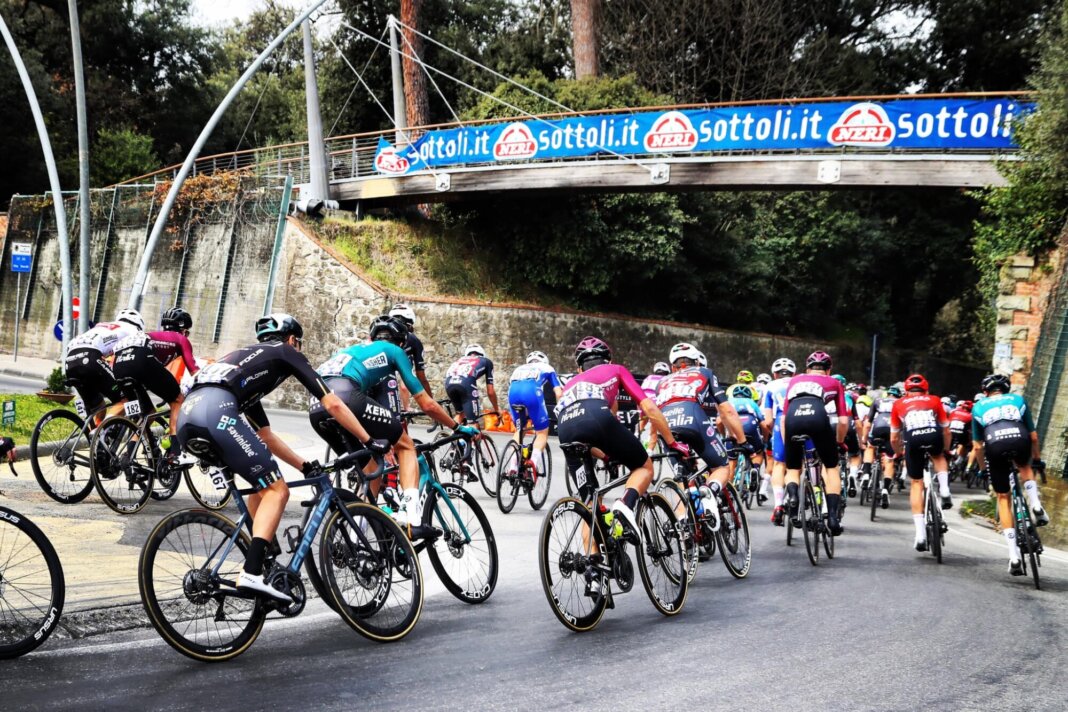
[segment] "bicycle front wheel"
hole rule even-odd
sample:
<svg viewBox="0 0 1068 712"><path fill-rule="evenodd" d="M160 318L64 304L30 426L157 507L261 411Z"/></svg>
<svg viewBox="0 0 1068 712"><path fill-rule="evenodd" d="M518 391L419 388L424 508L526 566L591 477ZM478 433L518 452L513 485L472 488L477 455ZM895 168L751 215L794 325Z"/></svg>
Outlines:
<svg viewBox="0 0 1068 712"><path fill-rule="evenodd" d="M185 510L169 515L158 524L149 536L142 550L138 567L138 581L141 600L153 626L165 641L183 655L206 662L230 660L248 649L260 633L267 612L262 600L238 595L234 587L244 564L250 539L245 531L236 531L237 524L218 514L199 510ZM227 551L227 543L234 539L234 546Z"/></svg>
<svg viewBox="0 0 1068 712"><path fill-rule="evenodd" d="M351 520L340 510L334 508L323 527L320 546L320 562L322 579L334 603L334 608L351 628L366 638L381 642L397 641L407 635L418 621L423 603L423 580L415 548L395 522L377 507L361 502L352 502L345 505Z"/></svg>
<svg viewBox="0 0 1068 712"><path fill-rule="evenodd" d="M655 608L664 615L673 616L682 610L688 590L688 578L681 529L670 504L662 495L653 492L640 502L637 517L642 540L638 548L638 557L639 570L647 593Z"/></svg>
<svg viewBox="0 0 1068 712"><path fill-rule="evenodd" d="M498 576L498 555L495 538L488 518L472 494L460 487L445 484L440 491L435 487L429 488L421 519L424 525L442 530L442 534L427 545L426 550L431 563L439 578L452 595L466 603L475 604L485 602L494 591Z"/></svg>
<svg viewBox="0 0 1068 712"><path fill-rule="evenodd" d="M749 572L751 565L751 544L746 513L741 505L737 491L730 482L721 491L719 503L720 513L720 527L716 534L722 559L729 572L736 578L744 578Z"/></svg>
<svg viewBox="0 0 1068 712"><path fill-rule="evenodd" d="M495 486L497 503L502 513L509 514L514 507L519 495L522 465L520 445L514 441L510 441L505 447L497 469Z"/></svg>
<svg viewBox="0 0 1068 712"><path fill-rule="evenodd" d="M65 594L64 576L58 556L50 541L38 527L19 513L0 506L0 659L15 658L34 650L48 638L58 624L63 609Z"/></svg>
<svg viewBox="0 0 1068 712"><path fill-rule="evenodd" d="M803 489L802 500L799 506L801 517L801 526L808 556L813 567L819 565L820 533L822 529L821 515L821 508L817 503L813 487L806 471L802 475L804 480L802 484Z"/></svg>
<svg viewBox="0 0 1068 712"><path fill-rule="evenodd" d="M1030 516L1030 512L1025 510L1022 518L1017 513L1016 522L1017 539L1021 553L1027 555L1035 587L1037 591L1041 589L1039 568L1040 564L1039 551L1040 541Z"/></svg>
<svg viewBox="0 0 1068 712"><path fill-rule="evenodd" d="M83 501L94 487L89 462L89 438L84 431L84 421L76 414L65 409L57 409L47 412L37 423L30 438L30 455L31 467L38 484L47 495L60 503L71 504Z"/></svg>
<svg viewBox="0 0 1068 712"><path fill-rule="evenodd" d="M119 514L133 514L143 508L151 496L153 485L155 465L153 454L156 448L154 436L148 428L142 433L138 424L122 416L116 416L106 420L95 432L92 439L90 465L97 492L108 507Z"/></svg>
<svg viewBox="0 0 1068 712"><path fill-rule="evenodd" d="M686 567L688 580L692 581L696 574L700 559L697 543L697 533L696 520L688 494L675 480L667 479L658 484L656 490L669 504L679 523Z"/></svg>
<svg viewBox="0 0 1068 712"><path fill-rule="evenodd" d="M488 434L484 433L479 437L471 442L475 449L472 457L477 474L483 488L490 497L496 496L496 476L500 458L495 444Z"/></svg>
<svg viewBox="0 0 1068 712"><path fill-rule="evenodd" d="M598 625L607 607L609 578L593 566L593 552L599 552L602 544L600 527L591 527L592 517L589 508L576 498L565 498L556 502L548 512L541 529L539 548L539 570L544 592L554 614L563 625L576 632L587 632Z"/></svg>

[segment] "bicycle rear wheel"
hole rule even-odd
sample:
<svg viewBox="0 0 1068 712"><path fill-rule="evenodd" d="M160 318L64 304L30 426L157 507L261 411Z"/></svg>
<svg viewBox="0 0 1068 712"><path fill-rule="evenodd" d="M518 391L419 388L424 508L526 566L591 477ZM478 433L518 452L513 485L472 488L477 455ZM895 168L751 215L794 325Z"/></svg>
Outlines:
<svg viewBox="0 0 1068 712"><path fill-rule="evenodd" d="M489 520L473 495L459 486L442 485L447 501L436 487L429 487L421 519L422 524L443 530L443 534L427 544L426 550L431 563L439 578L452 595L466 603L475 604L485 602L494 591L498 576L499 561L495 538Z"/></svg>
<svg viewBox="0 0 1068 712"><path fill-rule="evenodd" d="M700 558L697 543L697 537L696 518L688 495L678 482L668 479L657 484L656 490L668 503L679 522L685 561L689 580L692 581L698 569Z"/></svg>
<svg viewBox="0 0 1068 712"><path fill-rule="evenodd" d="M138 424L122 416L116 416L107 419L95 432L92 439L90 465L97 492L108 507L119 514L131 514L141 510L148 501L152 493L155 467L154 453L157 449L155 437L149 428L142 433Z"/></svg>
<svg viewBox="0 0 1068 712"><path fill-rule="evenodd" d="M601 528L593 526L591 530L592 517L589 508L576 498L564 498L556 502L548 512L541 529L539 547L539 572L544 592L554 614L563 625L576 632L589 631L598 625L607 607L609 579L600 571L593 568L591 552L599 552L603 545Z"/></svg>
<svg viewBox="0 0 1068 712"><path fill-rule="evenodd" d="M417 623L423 604L423 586L421 570L414 547L394 521L377 507L361 502L352 502L345 505L356 526L339 510L333 509L321 531L320 561L322 580L334 602L336 610L350 627L363 636L379 642L397 641L407 635Z"/></svg>
<svg viewBox="0 0 1068 712"><path fill-rule="evenodd" d="M655 492L640 501L636 515L641 533L641 543L636 547L638 551L638 567L647 593L655 608L664 615L673 616L682 610L688 590L688 577L680 526L668 501L661 495ZM626 555L622 550L619 555Z"/></svg>
<svg viewBox="0 0 1068 712"><path fill-rule="evenodd" d="M215 485L216 481L223 482L217 478L224 478L225 476L219 468L210 467L203 463L198 463L196 467L188 466L184 468L184 477L186 485L194 499L202 506L210 510L222 510L231 499L232 491L228 485L220 489Z"/></svg>
<svg viewBox="0 0 1068 712"><path fill-rule="evenodd" d="M881 503L881 472L877 467L873 467L870 478L869 487L871 498L869 503L870 509L870 521L875 521L876 517L876 512ZM876 457L882 457L878 453Z"/></svg>
<svg viewBox="0 0 1068 712"><path fill-rule="evenodd" d="M803 479L802 488L802 500L799 505L802 529L808 557L812 565L816 567L819 563L820 533L822 528L820 508L816 501L815 493L808 474L806 470L802 474Z"/></svg>
<svg viewBox="0 0 1068 712"><path fill-rule="evenodd" d="M15 658L34 650L48 638L58 624L64 606L65 586L63 571L56 551L47 537L38 527L19 513L0 506L0 659Z"/></svg>
<svg viewBox="0 0 1068 712"><path fill-rule="evenodd" d="M496 496L496 476L500 459L496 446L488 434L484 432L480 437L472 441L475 451L472 457L477 475L483 488L490 497Z"/></svg>
<svg viewBox="0 0 1068 712"><path fill-rule="evenodd" d="M237 524L218 514L199 510L184 510L165 517L150 534L142 550L138 566L138 581L141 600L153 626L168 644L182 654L201 661L214 662L231 659L248 649L260 633L266 616L266 607L262 600L238 595L234 587L242 569L250 540L245 530L238 532L235 544L224 556L226 544L234 535Z"/></svg>
<svg viewBox="0 0 1068 712"><path fill-rule="evenodd" d="M30 462L35 477L42 490L51 498L61 503L71 504L83 501L94 487L89 463L90 437L83 432L84 422L79 416L65 409L55 409L45 414L36 424L30 439Z"/></svg>
<svg viewBox="0 0 1068 712"><path fill-rule="evenodd" d="M748 574L751 564L751 543L746 514L740 503L738 493L730 482L721 492L719 501L720 515L720 527L716 534L722 559L729 572L736 578L744 578Z"/></svg>
<svg viewBox="0 0 1068 712"><path fill-rule="evenodd" d="M932 488L926 493L927 509L927 529L928 543L931 553L940 565L942 562L942 540L941 523L942 519L940 506L936 501Z"/></svg>
<svg viewBox="0 0 1068 712"><path fill-rule="evenodd" d="M533 485L528 488L527 493L528 502L533 510L538 511L543 507L548 497L552 479L551 456L547 447L540 462L535 462L536 473L534 473L535 480Z"/></svg>
<svg viewBox="0 0 1068 712"><path fill-rule="evenodd" d="M521 460L521 452L519 444L510 440L504 449L497 469L495 486L497 503L502 513L508 514L513 510L521 489L520 481L523 464ZM477 452L474 458L478 458Z"/></svg>
<svg viewBox="0 0 1068 712"><path fill-rule="evenodd" d="M1036 589L1041 589L1038 552L1036 544L1037 534L1034 530L1034 525L1029 511L1025 503L1021 502L1022 498L1013 496L1014 516L1017 541L1021 554L1026 555L1028 560L1025 565L1030 567Z"/></svg>

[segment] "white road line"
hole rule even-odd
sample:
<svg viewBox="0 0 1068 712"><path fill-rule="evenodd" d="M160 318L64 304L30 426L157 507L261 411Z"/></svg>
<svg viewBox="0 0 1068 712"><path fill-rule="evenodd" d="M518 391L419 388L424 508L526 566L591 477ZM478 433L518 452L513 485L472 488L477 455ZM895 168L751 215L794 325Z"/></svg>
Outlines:
<svg viewBox="0 0 1068 712"><path fill-rule="evenodd" d="M992 541L989 539L976 536L956 530L950 535L963 537L1001 549L1006 549L1006 544L1002 541ZM1063 564L1068 565L1068 558L1061 556L1052 554L1046 551L1042 555L1042 564L1048 560Z"/></svg>

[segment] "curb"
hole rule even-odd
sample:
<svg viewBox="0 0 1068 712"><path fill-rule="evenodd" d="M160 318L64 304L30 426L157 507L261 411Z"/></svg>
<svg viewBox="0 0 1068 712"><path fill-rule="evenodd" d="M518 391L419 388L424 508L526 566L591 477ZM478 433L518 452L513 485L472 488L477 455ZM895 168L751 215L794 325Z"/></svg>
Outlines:
<svg viewBox="0 0 1068 712"><path fill-rule="evenodd" d="M43 381L47 380L47 374L43 375L37 372L24 370L19 370L4 367L6 368L0 368L0 375L5 376L20 378L31 380L39 380Z"/></svg>

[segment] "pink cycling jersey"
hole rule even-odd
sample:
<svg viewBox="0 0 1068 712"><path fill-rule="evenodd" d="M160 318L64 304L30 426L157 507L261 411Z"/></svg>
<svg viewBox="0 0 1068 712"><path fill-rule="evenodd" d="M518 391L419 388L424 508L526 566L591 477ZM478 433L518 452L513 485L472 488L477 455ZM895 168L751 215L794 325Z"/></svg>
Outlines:
<svg viewBox="0 0 1068 712"><path fill-rule="evenodd" d="M819 397L825 405L833 403L835 407L835 413L842 415L848 415L849 411L846 404L844 388L840 382L830 376L819 374L802 374L791 377L787 387L783 409L787 411L791 400L801 397Z"/></svg>
<svg viewBox="0 0 1068 712"><path fill-rule="evenodd" d="M596 366L573 377L567 382L558 406L562 408L576 401L593 398L606 400L610 405L617 401L621 387L637 404L648 397L628 370L623 366L609 363Z"/></svg>
<svg viewBox="0 0 1068 712"><path fill-rule="evenodd" d="M153 352L154 357L164 365L168 364L176 358L181 357L185 363L186 368L190 374L195 374L199 370L194 358L191 345L186 335L172 331L154 331L148 333L150 346Z"/></svg>

